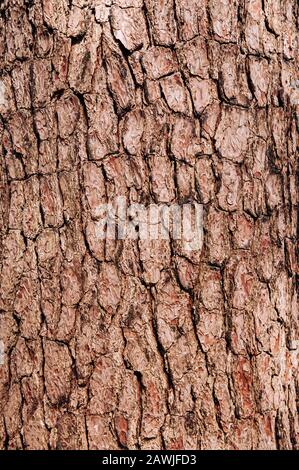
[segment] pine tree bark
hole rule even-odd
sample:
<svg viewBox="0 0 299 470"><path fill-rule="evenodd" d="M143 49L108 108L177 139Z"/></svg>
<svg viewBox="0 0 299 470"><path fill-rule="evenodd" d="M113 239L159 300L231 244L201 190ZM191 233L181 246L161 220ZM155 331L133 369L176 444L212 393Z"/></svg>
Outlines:
<svg viewBox="0 0 299 470"><path fill-rule="evenodd" d="M0 449L299 449L298 394L298 306L296 294L296 235L297 227L296 148L298 141L297 29L298 8L296 0L69 0L0 0L0 50L1 248L1 285L0 336L5 352L0 371ZM125 196L129 202L170 203L194 200L204 204L204 246L201 253L186 254L172 242L98 241L96 231L99 204L112 201L115 196Z"/></svg>

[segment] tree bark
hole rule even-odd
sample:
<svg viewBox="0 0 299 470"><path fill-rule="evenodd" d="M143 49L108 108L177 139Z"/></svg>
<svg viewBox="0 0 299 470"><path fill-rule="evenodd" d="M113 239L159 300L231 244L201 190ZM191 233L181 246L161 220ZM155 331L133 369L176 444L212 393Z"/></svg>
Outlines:
<svg viewBox="0 0 299 470"><path fill-rule="evenodd" d="M296 294L296 241L297 221L296 148L298 141L297 29L298 8L296 0L0 0L0 52L1 246L0 337L4 350L0 372L0 449L299 449L298 394L298 306ZM204 245L202 251L187 253L174 241L98 240L96 233L99 205L118 196L125 196L128 202L167 204L196 201L204 205Z"/></svg>

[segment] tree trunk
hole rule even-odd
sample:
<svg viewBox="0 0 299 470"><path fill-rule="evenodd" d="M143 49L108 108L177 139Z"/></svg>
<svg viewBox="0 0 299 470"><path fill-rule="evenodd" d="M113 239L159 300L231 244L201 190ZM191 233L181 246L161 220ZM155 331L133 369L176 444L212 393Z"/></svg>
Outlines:
<svg viewBox="0 0 299 470"><path fill-rule="evenodd" d="M1 239L0 392L0 449L299 449L298 392L298 307L296 295L296 246L297 214L296 164L298 89L296 78L296 18L299 14L296 0L0 0L0 59ZM186 252L176 240L99 240L97 229L100 205L119 196L125 196L128 203L169 204L197 201L204 206L204 244L202 250Z"/></svg>

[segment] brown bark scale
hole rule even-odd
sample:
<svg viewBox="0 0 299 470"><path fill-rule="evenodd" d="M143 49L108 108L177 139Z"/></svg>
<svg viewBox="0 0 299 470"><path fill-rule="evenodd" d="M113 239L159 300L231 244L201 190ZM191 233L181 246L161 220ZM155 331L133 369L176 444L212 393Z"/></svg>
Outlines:
<svg viewBox="0 0 299 470"><path fill-rule="evenodd" d="M296 233L297 227L296 148L298 140L297 28L298 8L296 0L0 0L0 60L1 248L0 336L6 352L0 370L0 449L299 449L298 396L298 306L296 294ZM119 241L99 242L95 236L99 205L118 195L126 196L129 202L169 203L193 200L204 203L204 247L201 253L185 253L180 243Z"/></svg>

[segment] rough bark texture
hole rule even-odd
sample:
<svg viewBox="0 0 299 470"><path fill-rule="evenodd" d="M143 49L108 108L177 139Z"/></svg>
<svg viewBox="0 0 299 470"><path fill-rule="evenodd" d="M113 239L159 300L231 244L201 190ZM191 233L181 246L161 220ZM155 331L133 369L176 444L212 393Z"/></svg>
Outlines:
<svg viewBox="0 0 299 470"><path fill-rule="evenodd" d="M0 449L299 449L298 396L298 306L296 298L296 234L297 224L296 163L298 92L296 80L296 33L297 1L288 0L0 0L0 53L1 245L1 291L0 336L5 348L4 364L0 366ZM195 200L204 204L204 247L201 253L185 253L179 244L165 242L99 241L96 236L99 203L112 200L117 195L125 195L129 201L149 203Z"/></svg>

